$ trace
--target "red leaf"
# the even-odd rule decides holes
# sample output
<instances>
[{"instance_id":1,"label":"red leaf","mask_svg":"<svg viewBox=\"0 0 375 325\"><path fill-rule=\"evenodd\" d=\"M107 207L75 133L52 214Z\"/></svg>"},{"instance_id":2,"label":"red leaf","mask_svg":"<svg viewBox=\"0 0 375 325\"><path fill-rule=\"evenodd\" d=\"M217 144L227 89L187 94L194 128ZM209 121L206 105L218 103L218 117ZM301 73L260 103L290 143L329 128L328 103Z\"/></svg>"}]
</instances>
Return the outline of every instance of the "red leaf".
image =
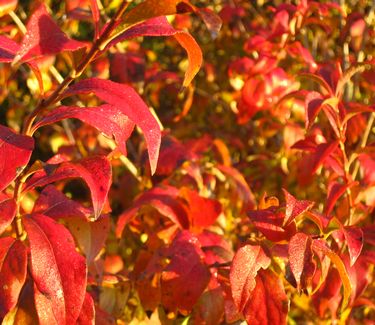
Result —
<instances>
[{"instance_id":1,"label":"red leaf","mask_svg":"<svg viewBox=\"0 0 375 325\"><path fill-rule=\"evenodd\" d=\"M342 184L335 182L329 184L329 188L326 201L325 212L326 216L327 214L328 216L333 209L335 204L340 197L345 193L347 189L356 184L353 182L350 184Z\"/></svg>"},{"instance_id":2,"label":"red leaf","mask_svg":"<svg viewBox=\"0 0 375 325\"><path fill-rule=\"evenodd\" d=\"M339 255L338 255L325 245L327 244L320 240L313 240L313 250L317 252L317 253L321 253L329 257L333 264L335 264L336 268L339 273L343 285L344 291L343 289L342 311L347 307L350 297L352 293L352 288L350 280L345 266L342 260Z\"/></svg>"},{"instance_id":3,"label":"red leaf","mask_svg":"<svg viewBox=\"0 0 375 325\"><path fill-rule=\"evenodd\" d=\"M42 4L32 15L27 25L27 31L21 43L20 48L15 57L14 62L22 61L24 62L36 57L47 55L51 55L60 53L64 51L73 51L87 46L86 44L69 38L61 30L48 13L44 4Z\"/></svg>"},{"instance_id":4,"label":"red leaf","mask_svg":"<svg viewBox=\"0 0 375 325\"><path fill-rule=\"evenodd\" d=\"M95 34L95 38L98 38L99 36L99 27L100 13L98 5L97 0L90 0L90 6L92 14L93 22L94 22Z\"/></svg>"},{"instance_id":5,"label":"red leaf","mask_svg":"<svg viewBox=\"0 0 375 325\"><path fill-rule=\"evenodd\" d=\"M64 219L66 225L74 236L79 247L86 257L88 265L93 261L103 247L109 232L110 221L108 215L102 215L95 221L88 221L87 218L93 213L89 209L84 207L79 203L69 199L62 193L53 186L49 184L42 192L34 206L33 213L39 213L50 217L56 220L60 218Z\"/></svg>"},{"instance_id":6,"label":"red leaf","mask_svg":"<svg viewBox=\"0 0 375 325\"><path fill-rule=\"evenodd\" d=\"M1 196L1 192L0 194L0 236L12 222L16 213L16 204L14 200L12 199L8 199L5 195L4 200Z\"/></svg>"},{"instance_id":7,"label":"red leaf","mask_svg":"<svg viewBox=\"0 0 375 325\"><path fill-rule=\"evenodd\" d=\"M202 197L195 191L191 190L186 187L180 189L179 196L185 200L188 204L188 214L190 221L192 227L202 228L211 226L216 220L222 211L221 205L218 201L211 199Z\"/></svg>"},{"instance_id":8,"label":"red leaf","mask_svg":"<svg viewBox=\"0 0 375 325\"><path fill-rule=\"evenodd\" d=\"M186 211L181 203L177 199L179 192L177 188L170 186L157 186L139 196L131 208L127 210L119 216L116 228L116 235L120 237L126 224L133 218L141 207L145 205L150 205L156 209L161 214L169 218L170 219L181 228L189 228L189 220Z\"/></svg>"},{"instance_id":9,"label":"red leaf","mask_svg":"<svg viewBox=\"0 0 375 325\"><path fill-rule=\"evenodd\" d=\"M86 266L84 258L76 252L74 241L70 233L63 226L46 216L38 214L23 217L23 220L28 236L30 244L31 262L31 274L34 281L35 299L36 308L38 312L39 320L41 324L54 324L52 323L64 324L75 323L79 315L84 299L86 288Z\"/></svg>"},{"instance_id":10,"label":"red leaf","mask_svg":"<svg viewBox=\"0 0 375 325\"><path fill-rule=\"evenodd\" d=\"M344 235L347 243L350 257L350 266L352 267L355 263L362 251L364 239L363 232L361 228L354 226L346 226L342 228L342 230Z\"/></svg>"},{"instance_id":11,"label":"red leaf","mask_svg":"<svg viewBox=\"0 0 375 325\"><path fill-rule=\"evenodd\" d=\"M86 293L85 297L80 314L77 320L77 321L76 325L94 325L95 323L95 307L93 299L89 293Z\"/></svg>"},{"instance_id":12,"label":"red leaf","mask_svg":"<svg viewBox=\"0 0 375 325\"><path fill-rule=\"evenodd\" d=\"M7 37L0 35L0 62L12 62L16 53L19 49L19 47L18 43Z\"/></svg>"},{"instance_id":13,"label":"red leaf","mask_svg":"<svg viewBox=\"0 0 375 325\"><path fill-rule=\"evenodd\" d=\"M55 123L61 120L69 118L76 118L95 127L96 128L107 136L111 138L113 137L118 145L120 151L125 155L127 154L126 147L126 141L130 136L134 128L134 123L128 119L128 117L119 109L115 106L109 105L102 105L98 107L89 107L61 106L55 109L45 116L37 123L33 126L33 132L39 128L39 127Z\"/></svg>"},{"instance_id":14,"label":"red leaf","mask_svg":"<svg viewBox=\"0 0 375 325\"><path fill-rule=\"evenodd\" d=\"M234 300L236 306L240 312L244 311L250 302L252 292L256 286L256 281L255 279L258 272L261 268L265 269L270 265L271 261L269 257L265 253L261 246L245 245L237 251L233 259L230 271L230 280L233 300Z\"/></svg>"},{"instance_id":15,"label":"red leaf","mask_svg":"<svg viewBox=\"0 0 375 325\"><path fill-rule=\"evenodd\" d=\"M185 311L190 311L205 289L210 279L210 272L206 265L203 263L204 255L200 247L198 239L192 235L189 231L182 231L176 236L168 250L168 255L171 260L170 264L166 268L161 277L162 302L165 307L172 310L178 308Z\"/></svg>"},{"instance_id":16,"label":"red leaf","mask_svg":"<svg viewBox=\"0 0 375 325\"><path fill-rule=\"evenodd\" d=\"M127 85L115 83L109 80L91 78L80 81L69 88L64 95L65 97L84 93L93 93L102 100L113 106L117 107L124 115L128 116L130 120L140 127L144 134L147 144L152 174L155 172L157 163L161 139L161 135L160 126L140 96L136 93L134 89Z\"/></svg>"},{"instance_id":17,"label":"red leaf","mask_svg":"<svg viewBox=\"0 0 375 325\"><path fill-rule=\"evenodd\" d=\"M20 292L25 282L27 271L27 249L21 242L10 237L0 238L0 317L1 319L12 309L16 306Z\"/></svg>"},{"instance_id":18,"label":"red leaf","mask_svg":"<svg viewBox=\"0 0 375 325\"><path fill-rule=\"evenodd\" d=\"M291 222L284 227L283 222L285 218L284 214L280 212L275 210L274 207L269 207L271 208L261 210L249 211L247 213L250 219L254 224L257 229L268 239L272 241L277 242L287 240L296 233L296 225L294 221Z\"/></svg>"},{"instance_id":19,"label":"red leaf","mask_svg":"<svg viewBox=\"0 0 375 325\"><path fill-rule=\"evenodd\" d=\"M307 94L305 101L306 121L306 129L309 129L312 124L322 108L322 103L323 105L324 100L321 94L317 92L313 91Z\"/></svg>"},{"instance_id":20,"label":"red leaf","mask_svg":"<svg viewBox=\"0 0 375 325\"><path fill-rule=\"evenodd\" d=\"M4 36L0 36L0 62L9 62L9 63L13 61L16 54L20 48L20 45L11 39L8 38ZM38 64L34 61L30 61L26 63L34 73L38 81L39 86L42 94L44 91L43 84L42 75L39 69Z\"/></svg>"},{"instance_id":21,"label":"red leaf","mask_svg":"<svg viewBox=\"0 0 375 325\"><path fill-rule=\"evenodd\" d=\"M288 251L290 267L296 281L298 290L305 289L309 284L315 272L316 265L313 260L312 243L311 237L303 233L297 233L290 239Z\"/></svg>"},{"instance_id":22,"label":"red leaf","mask_svg":"<svg viewBox=\"0 0 375 325\"><path fill-rule=\"evenodd\" d=\"M94 156L73 162L67 161L60 164L47 164L44 170L41 170L35 173L28 181L24 190L25 191L29 190L38 186L41 186L64 179L80 177L86 182L90 190L94 211L94 216L96 220L101 213L104 205L106 202L112 178L111 165L108 159L104 156Z\"/></svg>"},{"instance_id":23,"label":"red leaf","mask_svg":"<svg viewBox=\"0 0 375 325\"><path fill-rule=\"evenodd\" d=\"M304 200L298 200L288 192L284 189L283 190L285 196L286 204L286 206L284 224L285 225L287 225L298 216L310 209L314 204L315 203L310 201Z\"/></svg>"},{"instance_id":24,"label":"red leaf","mask_svg":"<svg viewBox=\"0 0 375 325\"><path fill-rule=\"evenodd\" d=\"M0 157L6 157L6 159L1 159L0 164L0 191L7 187L17 176L28 163L32 152L34 147L34 142L33 138L15 133L15 132L8 128L0 124Z\"/></svg>"},{"instance_id":25,"label":"red leaf","mask_svg":"<svg viewBox=\"0 0 375 325\"><path fill-rule=\"evenodd\" d=\"M91 215L92 211L89 209L84 207L79 203L75 201L68 199L64 194L59 191L52 185L47 185L42 191L40 195L34 205L33 209L33 213L43 214L52 218L56 220L56 221L60 218L78 217L85 218Z\"/></svg>"},{"instance_id":26,"label":"red leaf","mask_svg":"<svg viewBox=\"0 0 375 325\"><path fill-rule=\"evenodd\" d=\"M249 298L243 312L248 324L261 325L279 325L286 324L286 322L289 306L289 302L282 283L281 279L270 270L259 270L259 271L255 279L256 283L254 288L249 295Z\"/></svg>"},{"instance_id":27,"label":"red leaf","mask_svg":"<svg viewBox=\"0 0 375 325\"><path fill-rule=\"evenodd\" d=\"M311 168L311 174L315 173L317 170L324 162L329 155L335 151L338 145L339 141L337 140L330 143L325 143L319 144L317 145L315 153L314 152Z\"/></svg>"},{"instance_id":28,"label":"red leaf","mask_svg":"<svg viewBox=\"0 0 375 325\"><path fill-rule=\"evenodd\" d=\"M112 46L118 43L118 42L133 38L143 36L173 36L186 51L188 56L189 65L185 74L183 85L183 87L187 87L191 82L201 67L203 59L201 50L199 46L191 35L184 31L174 29L167 21L166 17L159 17L150 19L145 22L132 27L128 29L112 40L108 45L108 47ZM141 3L142 6L145 3Z\"/></svg>"}]
</instances>

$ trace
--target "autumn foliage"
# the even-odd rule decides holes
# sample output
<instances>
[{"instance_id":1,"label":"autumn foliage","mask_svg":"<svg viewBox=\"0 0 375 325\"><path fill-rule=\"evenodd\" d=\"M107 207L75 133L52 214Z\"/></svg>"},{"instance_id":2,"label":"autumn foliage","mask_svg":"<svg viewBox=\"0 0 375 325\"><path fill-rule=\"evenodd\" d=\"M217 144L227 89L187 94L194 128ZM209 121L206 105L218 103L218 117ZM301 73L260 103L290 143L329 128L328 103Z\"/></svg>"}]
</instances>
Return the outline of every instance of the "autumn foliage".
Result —
<instances>
[{"instance_id":1,"label":"autumn foliage","mask_svg":"<svg viewBox=\"0 0 375 325\"><path fill-rule=\"evenodd\" d=\"M187 0L99 1L5 1L0 1L0 318L3 324L241 324L277 325L282 324L372 324L375 318L375 288L373 282L375 258L375 150L374 121L375 7L368 1L289 1L208 1L199 3Z\"/></svg>"}]
</instances>

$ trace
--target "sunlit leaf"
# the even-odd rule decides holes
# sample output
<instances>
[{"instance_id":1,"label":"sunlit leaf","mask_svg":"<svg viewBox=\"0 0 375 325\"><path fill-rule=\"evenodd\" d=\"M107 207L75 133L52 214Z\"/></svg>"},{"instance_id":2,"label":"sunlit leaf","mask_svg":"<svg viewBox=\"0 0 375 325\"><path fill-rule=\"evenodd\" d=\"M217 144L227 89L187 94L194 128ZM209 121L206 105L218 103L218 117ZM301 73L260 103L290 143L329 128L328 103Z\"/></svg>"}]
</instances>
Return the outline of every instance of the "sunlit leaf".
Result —
<instances>
[{"instance_id":1,"label":"sunlit leaf","mask_svg":"<svg viewBox=\"0 0 375 325\"><path fill-rule=\"evenodd\" d=\"M102 100L115 107L123 114L127 116L130 120L140 127L145 137L148 149L152 175L155 172L157 163L161 139L161 134L160 127L157 121L150 111L148 107L134 89L127 85L116 83L109 80L94 78L88 78L80 81L72 86L65 92L64 97L85 93L93 93Z\"/></svg>"},{"instance_id":2,"label":"sunlit leaf","mask_svg":"<svg viewBox=\"0 0 375 325\"><path fill-rule=\"evenodd\" d=\"M25 226L30 244L31 264L31 274L34 281L35 301L40 323L43 324L61 323L61 324L77 322L85 296L86 286L86 266L84 258L76 252L74 241L69 232L62 226L49 217L38 214L34 214L29 216L25 216L23 221Z\"/></svg>"}]
</instances>

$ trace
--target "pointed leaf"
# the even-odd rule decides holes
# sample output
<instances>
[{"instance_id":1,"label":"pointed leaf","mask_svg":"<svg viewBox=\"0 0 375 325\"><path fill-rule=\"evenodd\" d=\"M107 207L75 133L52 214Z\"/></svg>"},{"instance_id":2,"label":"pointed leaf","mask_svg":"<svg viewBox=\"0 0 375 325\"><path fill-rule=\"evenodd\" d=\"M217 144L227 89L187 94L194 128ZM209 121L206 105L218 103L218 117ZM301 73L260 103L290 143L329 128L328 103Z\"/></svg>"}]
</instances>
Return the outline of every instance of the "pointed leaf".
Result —
<instances>
[{"instance_id":1,"label":"pointed leaf","mask_svg":"<svg viewBox=\"0 0 375 325\"><path fill-rule=\"evenodd\" d=\"M48 13L44 4L41 4L31 17L27 25L27 31L23 39L19 50L13 62L23 61L24 62L36 57L39 57L45 55L51 55L60 53L64 51L73 51L87 46L86 44L68 38L66 34L62 32L58 25L54 21Z\"/></svg>"},{"instance_id":2,"label":"pointed leaf","mask_svg":"<svg viewBox=\"0 0 375 325\"><path fill-rule=\"evenodd\" d=\"M314 152L311 168L311 172L312 174L316 172L319 167L323 164L327 157L335 151L338 146L339 141L337 140L330 143L325 143L319 144L317 145L315 153Z\"/></svg>"},{"instance_id":3,"label":"pointed leaf","mask_svg":"<svg viewBox=\"0 0 375 325\"><path fill-rule=\"evenodd\" d=\"M287 191L284 188L283 190L286 202L286 206L285 217L284 225L287 225L298 216L310 209L311 209L314 204L315 203L310 201L304 200L298 200Z\"/></svg>"},{"instance_id":4,"label":"pointed leaf","mask_svg":"<svg viewBox=\"0 0 375 325\"><path fill-rule=\"evenodd\" d=\"M286 324L287 316L289 308L289 302L282 283L281 279L270 270L259 270L259 271L255 279L256 283L254 289L250 292L248 301L243 311L245 317L248 324L261 325L281 325Z\"/></svg>"},{"instance_id":5,"label":"pointed leaf","mask_svg":"<svg viewBox=\"0 0 375 325\"><path fill-rule=\"evenodd\" d=\"M360 255L362 251L364 240L363 232L362 229L356 226L346 226L342 228L348 247L350 259L350 266L352 267L355 263Z\"/></svg>"},{"instance_id":6,"label":"pointed leaf","mask_svg":"<svg viewBox=\"0 0 375 325\"><path fill-rule=\"evenodd\" d=\"M279 211L273 208L275 207L271 207L266 209L252 211L248 211L247 214L257 229L268 239L275 242L279 242L285 240L289 240L296 232L296 224L293 220L285 226L283 226L283 222L285 219L285 215Z\"/></svg>"},{"instance_id":7,"label":"pointed leaf","mask_svg":"<svg viewBox=\"0 0 375 325\"><path fill-rule=\"evenodd\" d=\"M308 93L305 99L306 122L305 125L306 129L309 129L322 108L322 104L324 100L322 95L317 92L313 91Z\"/></svg>"},{"instance_id":8,"label":"pointed leaf","mask_svg":"<svg viewBox=\"0 0 375 325\"><path fill-rule=\"evenodd\" d=\"M10 199L4 198L4 200L0 199L0 236L12 222L15 216L16 212L16 204L14 200Z\"/></svg>"},{"instance_id":9,"label":"pointed leaf","mask_svg":"<svg viewBox=\"0 0 375 325\"><path fill-rule=\"evenodd\" d=\"M45 169L37 172L29 179L24 190L26 191L39 186L43 186L63 179L80 177L84 180L90 189L94 212L94 218L97 219L101 213L104 205L106 203L108 194L112 179L111 165L108 159L104 156L94 156L73 162L67 161L60 164L50 164L46 165Z\"/></svg>"},{"instance_id":10,"label":"pointed leaf","mask_svg":"<svg viewBox=\"0 0 375 325\"><path fill-rule=\"evenodd\" d=\"M190 311L205 289L208 284L210 277L210 271L203 261L204 255L201 249L197 238L188 231L182 231L176 236L168 250L168 255L171 261L162 274L161 278L162 298L162 302L165 307L172 310L176 308L187 311Z\"/></svg>"},{"instance_id":11,"label":"pointed leaf","mask_svg":"<svg viewBox=\"0 0 375 325\"><path fill-rule=\"evenodd\" d=\"M85 296L86 288L86 266L84 258L76 252L74 241L70 233L62 226L49 217L38 214L34 214L30 216L25 216L23 219L30 243L31 263L31 274L34 281L35 301L40 323L43 324L51 324L55 323L62 324L71 324L75 323L80 313Z\"/></svg>"},{"instance_id":12,"label":"pointed leaf","mask_svg":"<svg viewBox=\"0 0 375 325\"><path fill-rule=\"evenodd\" d=\"M95 258L103 247L109 232L110 221L108 215L102 215L95 221L89 221L88 218L93 212L89 209L84 207L79 203L67 198L64 194L59 191L53 186L49 184L42 192L34 206L33 213L37 213L45 215L57 220L61 218L64 219L66 225L76 240L79 247L87 259L87 263L90 264Z\"/></svg>"},{"instance_id":13,"label":"pointed leaf","mask_svg":"<svg viewBox=\"0 0 375 325\"><path fill-rule=\"evenodd\" d=\"M130 120L140 127L144 134L147 144L152 174L155 172L157 163L161 139L161 135L160 126L140 96L136 93L134 89L129 86L102 79L94 78L82 80L70 87L64 94L65 97L84 93L93 93L102 100L113 106L117 107L124 115L128 116Z\"/></svg>"},{"instance_id":14,"label":"pointed leaf","mask_svg":"<svg viewBox=\"0 0 375 325\"><path fill-rule=\"evenodd\" d=\"M344 290L342 305L341 310L344 310L347 306L349 302L349 299L352 293L352 288L350 280L344 264L342 260L338 255L325 245L325 243L319 240L314 240L312 246L314 250L328 256L332 262L336 267L341 279L343 284Z\"/></svg>"},{"instance_id":15,"label":"pointed leaf","mask_svg":"<svg viewBox=\"0 0 375 325\"><path fill-rule=\"evenodd\" d=\"M34 125L33 130L34 131L40 127L43 126L55 123L64 119L71 118L75 118L81 120L81 121L91 125L107 136L111 138L113 137L118 145L120 151L125 155L127 154L126 147L126 141L130 136L134 128L134 124L120 109L115 106L109 105L102 105L98 107L89 107L61 106L53 110Z\"/></svg>"},{"instance_id":16,"label":"pointed leaf","mask_svg":"<svg viewBox=\"0 0 375 325\"><path fill-rule=\"evenodd\" d=\"M34 146L34 142L33 138L15 133L15 132L8 128L0 124L0 156L2 159L0 161L0 191L7 187L17 176L27 164L29 162ZM5 159L3 157L7 157Z\"/></svg>"},{"instance_id":17,"label":"pointed leaf","mask_svg":"<svg viewBox=\"0 0 375 325\"><path fill-rule=\"evenodd\" d=\"M329 184L329 187L326 201L325 212L326 215L329 215L333 209L338 199L345 193L347 189L356 184L353 182L349 184L342 184L335 182Z\"/></svg>"},{"instance_id":18,"label":"pointed leaf","mask_svg":"<svg viewBox=\"0 0 375 325\"><path fill-rule=\"evenodd\" d=\"M0 238L0 320L12 309L16 306L21 290L26 280L27 268L27 250L23 243L10 237Z\"/></svg>"},{"instance_id":19,"label":"pointed leaf","mask_svg":"<svg viewBox=\"0 0 375 325\"><path fill-rule=\"evenodd\" d=\"M316 265L313 260L312 243L311 237L305 234L300 232L295 234L291 239L289 243L288 253L290 266L292 272L296 281L298 290L305 289L309 284L315 272Z\"/></svg>"},{"instance_id":20,"label":"pointed leaf","mask_svg":"<svg viewBox=\"0 0 375 325\"><path fill-rule=\"evenodd\" d=\"M237 251L233 259L230 271L230 280L232 296L236 306L240 312L243 312L251 300L251 294L256 286L256 276L261 268L265 269L270 265L271 261L269 257L265 253L261 246L245 245Z\"/></svg>"},{"instance_id":21,"label":"pointed leaf","mask_svg":"<svg viewBox=\"0 0 375 325\"><path fill-rule=\"evenodd\" d=\"M161 2L157 0L146 0L144 1L125 13L122 19L126 25L131 25L153 18L161 16L173 15L180 12L179 5L181 4L180 8L187 9L187 11L192 11L192 5L186 0L168 0Z\"/></svg>"},{"instance_id":22,"label":"pointed leaf","mask_svg":"<svg viewBox=\"0 0 375 325\"><path fill-rule=\"evenodd\" d=\"M188 55L189 66L185 74L185 78L183 84L186 88L191 82L201 67L203 58L201 50L194 38L189 33L180 30L176 30L170 25L165 17L158 17L156 18L152 18L145 22L132 27L128 29L113 39L108 45L108 47L112 46L122 41L136 37L145 36L173 36L186 51Z\"/></svg>"}]
</instances>

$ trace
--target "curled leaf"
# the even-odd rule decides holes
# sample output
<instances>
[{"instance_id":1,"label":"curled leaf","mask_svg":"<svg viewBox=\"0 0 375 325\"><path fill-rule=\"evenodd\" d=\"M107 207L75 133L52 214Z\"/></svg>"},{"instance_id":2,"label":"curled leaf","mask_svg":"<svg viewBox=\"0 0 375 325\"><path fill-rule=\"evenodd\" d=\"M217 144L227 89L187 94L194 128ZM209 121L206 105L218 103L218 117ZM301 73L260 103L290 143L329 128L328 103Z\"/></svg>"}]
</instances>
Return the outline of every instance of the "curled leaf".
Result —
<instances>
[{"instance_id":1,"label":"curled leaf","mask_svg":"<svg viewBox=\"0 0 375 325\"><path fill-rule=\"evenodd\" d=\"M125 115L133 122L138 125L144 134L146 140L150 162L152 175L155 172L158 158L161 139L161 133L159 124L147 106L134 89L127 85L116 83L109 80L94 78L88 78L80 81L72 86L64 93L64 97L72 96L78 94L89 93L93 93L102 100L115 107L124 115Z\"/></svg>"}]
</instances>

